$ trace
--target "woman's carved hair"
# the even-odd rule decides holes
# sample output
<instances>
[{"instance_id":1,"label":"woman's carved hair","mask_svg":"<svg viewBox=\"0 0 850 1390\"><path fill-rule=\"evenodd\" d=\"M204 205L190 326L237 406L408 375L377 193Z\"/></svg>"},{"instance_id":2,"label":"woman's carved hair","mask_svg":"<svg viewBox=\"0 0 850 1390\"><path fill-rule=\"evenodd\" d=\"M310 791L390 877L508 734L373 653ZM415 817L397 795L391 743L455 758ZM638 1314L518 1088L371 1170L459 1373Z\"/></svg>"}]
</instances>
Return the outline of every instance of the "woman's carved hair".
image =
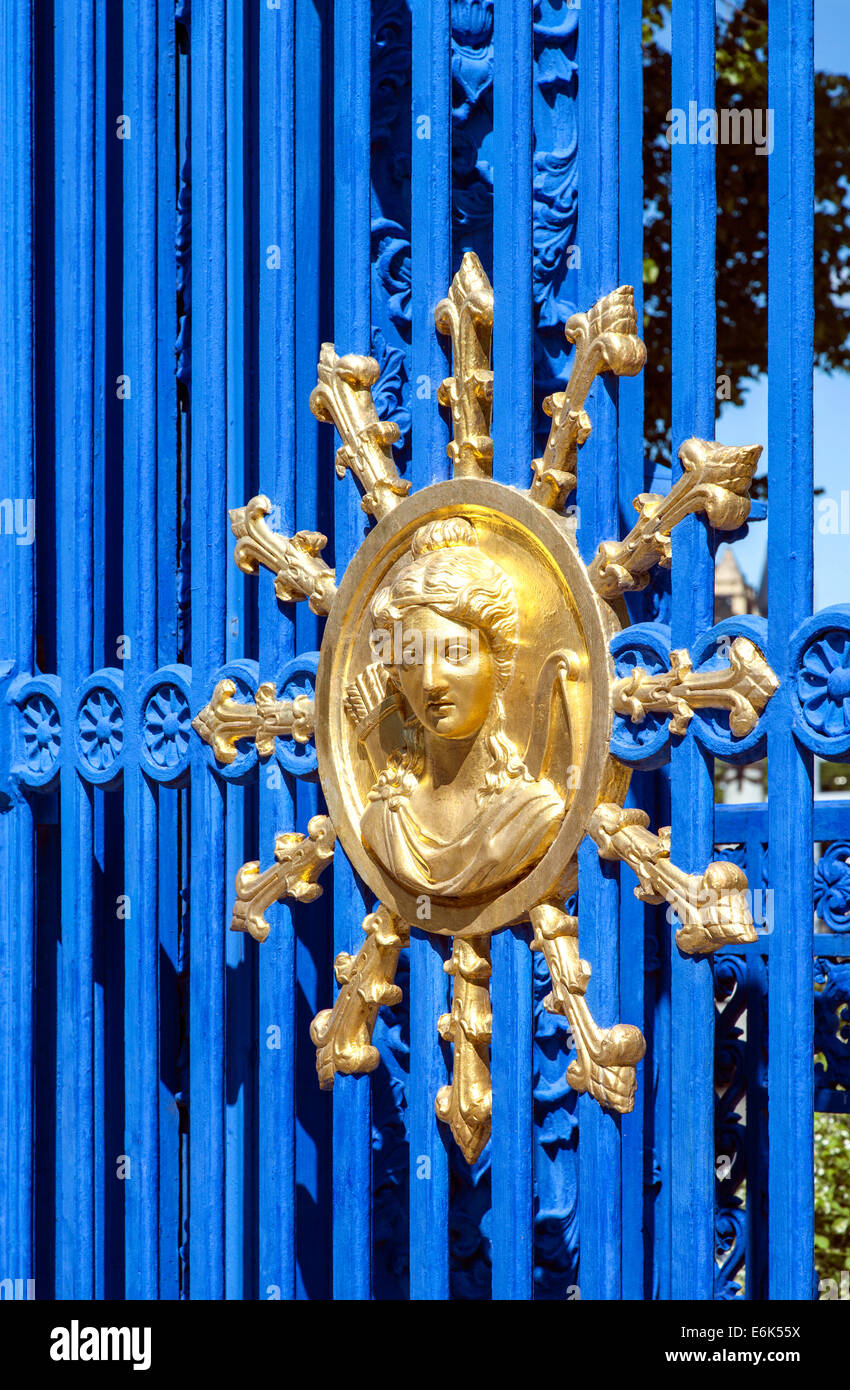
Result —
<instances>
[{"instance_id":1,"label":"woman's carved hair","mask_svg":"<svg viewBox=\"0 0 850 1390\"><path fill-rule=\"evenodd\" d=\"M425 607L463 625L480 630L486 638L493 658L498 690L504 690L510 676L518 643L518 611L513 583L503 569L478 548L478 539L473 523L461 517L449 517L422 525L414 534L411 544L412 559L392 584L381 589L372 601L371 614L374 627L388 629L410 607Z\"/></svg>"},{"instance_id":2,"label":"woman's carved hair","mask_svg":"<svg viewBox=\"0 0 850 1390\"><path fill-rule=\"evenodd\" d=\"M388 630L410 608L425 607L463 625L478 629L489 644L496 680L496 695L488 744L493 761L479 795L480 803L503 788L513 778L531 779L515 747L505 734L505 715L501 697L510 677L518 644L518 611L514 585L505 571L478 548L478 538L473 524L463 517L449 517L422 525L411 539L411 560L392 583L378 591L370 605L373 627ZM424 730L414 715L405 724L405 748L393 754L369 795L371 800L410 796L424 770Z\"/></svg>"}]
</instances>

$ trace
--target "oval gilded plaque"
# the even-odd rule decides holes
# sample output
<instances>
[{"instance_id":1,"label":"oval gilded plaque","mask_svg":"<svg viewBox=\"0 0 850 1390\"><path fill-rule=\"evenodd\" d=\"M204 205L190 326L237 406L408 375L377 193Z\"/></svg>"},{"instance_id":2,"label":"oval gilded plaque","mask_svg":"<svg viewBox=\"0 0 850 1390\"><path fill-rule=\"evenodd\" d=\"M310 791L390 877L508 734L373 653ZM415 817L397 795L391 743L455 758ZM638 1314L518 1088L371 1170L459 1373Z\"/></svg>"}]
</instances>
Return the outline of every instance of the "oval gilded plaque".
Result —
<instances>
[{"instance_id":1,"label":"oval gilded plaque","mask_svg":"<svg viewBox=\"0 0 850 1390\"><path fill-rule=\"evenodd\" d=\"M571 536L568 519L491 480L461 479L434 485L407 499L375 526L346 570L324 634L316 686L318 774L345 853L377 897L402 918L437 934L480 935L522 919L534 904L553 894L563 897L575 887L575 853L597 803L624 798L629 773L608 755L611 727L609 638L619 626L614 608L596 598Z\"/></svg>"}]
</instances>

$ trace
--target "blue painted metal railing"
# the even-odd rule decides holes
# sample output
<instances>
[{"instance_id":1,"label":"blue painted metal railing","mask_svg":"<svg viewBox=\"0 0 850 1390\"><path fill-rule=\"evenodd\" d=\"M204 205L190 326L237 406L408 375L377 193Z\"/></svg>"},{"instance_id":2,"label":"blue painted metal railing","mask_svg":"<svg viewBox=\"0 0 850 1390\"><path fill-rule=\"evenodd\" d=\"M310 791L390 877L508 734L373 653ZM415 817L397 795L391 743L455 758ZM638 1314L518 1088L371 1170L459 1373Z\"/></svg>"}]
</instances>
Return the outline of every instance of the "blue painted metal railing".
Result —
<instances>
[{"instance_id":1,"label":"blue painted metal railing","mask_svg":"<svg viewBox=\"0 0 850 1390\"><path fill-rule=\"evenodd\" d=\"M355 944L368 898L340 856L318 903L275 907L265 948L226 930L234 872L280 829L302 828L321 805L312 750L281 742L270 760L245 747L227 768L191 733L191 719L226 674L243 696L274 675L281 694L311 689L321 629L305 605L285 609L233 567L227 509L265 491L280 530L326 530L341 571L366 527L353 487L333 484L332 447L307 409L321 340L379 357L381 414L401 425L400 463L417 488L447 475L446 428L434 401L447 361L432 316L464 249L475 248L495 283L494 474L522 487L542 424L539 402L566 373L565 317L621 282L641 286L642 262L640 2L571 5L382 0L237 8L219 0L151 4L13 0L3 9L0 176L9 233L0 247L4 372L0 393L4 498L36 510L35 545L0 534L2 720L0 724L0 1037L4 1058L0 1120L0 1281L34 1278L37 1296L245 1298L718 1297L754 1296L806 1298L812 1295L812 1117L817 1047L819 1108L846 1109L849 1062L836 1019L850 992L840 948L850 909L844 874L850 803L811 803L811 756L844 759L850 746L841 697L850 651L848 610L811 615L811 4L782 0L771 7L769 76L777 144L770 161L770 622L712 620L713 537L693 518L675 532L673 590L634 597L634 627L614 645L619 665L667 665L671 641L708 663L720 638L743 632L760 640L785 684L752 737L732 741L724 717L699 711L681 740L658 721L615 727L615 751L636 769L631 794L659 826L672 820L674 857L693 870L721 843L772 901L772 930L753 947L694 962L671 952L669 925L591 852L580 860L579 926L598 1020L639 1022L649 1041L634 1114L617 1119L568 1091L564 1026L542 1008L543 987L522 931L494 939L493 1139L472 1171L437 1129L432 1102L447 1070L434 1025L448 998L442 946L414 929L405 997L375 1028L384 1063L372 1078L338 1077L332 1100L317 1090L308 1020L329 1001L332 954ZM714 161L710 145L673 148L673 440L714 431ZM595 386L577 496L582 554L627 525L632 497L646 488L640 378ZM713 106L714 7L710 0L673 0L673 105ZM756 761L767 745L770 783L767 806L713 806L712 759ZM812 935L812 898L834 935Z\"/></svg>"},{"instance_id":2,"label":"blue painted metal railing","mask_svg":"<svg viewBox=\"0 0 850 1390\"><path fill-rule=\"evenodd\" d=\"M427 0L411 8L411 206L418 209L417 219L411 223L411 381L425 386L411 393L412 454L409 472L414 489L448 477L447 428L436 407L436 385L448 374L442 338L431 331L434 307L452 276L451 137L451 36L449 0ZM449 1295L449 1158L444 1134L433 1123L433 1098L449 1078L444 1051L431 1021L449 1010L448 979L443 969L446 953L442 940L412 929L409 951L410 1054L418 1060L410 1075L408 1109L409 1179L409 1294L412 1299L446 1299Z\"/></svg>"},{"instance_id":3,"label":"blue painted metal railing","mask_svg":"<svg viewBox=\"0 0 850 1390\"><path fill-rule=\"evenodd\" d=\"M670 1009L670 1046L674 1068L671 1083L670 1153L671 1231L689 1231L689 1239L671 1264L670 1296L675 1299L711 1298L713 1283L714 1223L713 1200L713 1012L712 967L708 957L691 963L675 950L671 954ZM673 145L671 154L672 382L672 440L674 452L691 433L706 439L714 436L716 355L714 295L716 196L713 145ZM686 739L671 751L671 828L677 861L690 873L710 860L713 843L713 761L696 739ZM713 537L702 519L690 516L675 530L670 621L672 646L690 648L698 635L712 625L714 606ZM695 99L699 109L714 109L715 0L675 0L672 9L672 108L685 108ZM674 461L674 477L682 470Z\"/></svg>"}]
</instances>

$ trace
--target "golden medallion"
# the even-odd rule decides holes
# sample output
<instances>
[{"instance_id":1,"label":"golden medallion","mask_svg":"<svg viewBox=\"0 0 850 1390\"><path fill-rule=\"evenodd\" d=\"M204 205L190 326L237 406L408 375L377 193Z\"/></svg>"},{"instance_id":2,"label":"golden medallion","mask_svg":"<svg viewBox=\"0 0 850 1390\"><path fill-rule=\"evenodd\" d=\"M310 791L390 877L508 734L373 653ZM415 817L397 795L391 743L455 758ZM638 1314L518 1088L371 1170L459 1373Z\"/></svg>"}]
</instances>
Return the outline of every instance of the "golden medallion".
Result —
<instances>
[{"instance_id":1,"label":"golden medallion","mask_svg":"<svg viewBox=\"0 0 850 1390\"><path fill-rule=\"evenodd\" d=\"M337 1002L316 1016L311 1029L321 1086L332 1087L335 1074L371 1072L380 1060L370 1038L379 1007L400 1000L394 972L412 927L455 939L447 970L454 980L452 1009L434 1024L455 1049L452 1081L434 1100L470 1163L479 1156L490 1132L490 934L529 922L533 949L543 951L552 981L547 1007L568 1017L576 1051L567 1073L570 1084L618 1112L631 1110L644 1039L633 1024L596 1025L584 997L591 967L578 954L578 922L563 906L577 886L577 847L590 834L601 857L626 861L638 876L638 897L673 906L681 951L701 953L755 939L743 872L731 863L710 863L702 875L685 874L670 861L669 831L653 834L642 811L622 809L630 773L609 751L615 711L640 721L649 709L671 713L683 731L696 705L727 707L748 733L777 684L753 643L737 644L729 671L694 676L685 651L668 674L617 679L608 643L629 622L621 594L645 586L654 563L671 564L670 529L687 514L702 510L717 529L736 529L750 512L748 490L760 451L688 439L679 452L684 472L667 496L646 493L634 501L639 520L627 538L602 544L589 567L579 556L567 498L575 487L578 451L592 429L584 405L595 375L635 375L645 363L630 286L621 287L565 325L575 349L568 386L543 403L552 423L544 457L530 461L533 479L527 492L491 480L492 290L476 256L467 254L435 316L437 328L452 337L453 375L440 386L439 401L451 409L453 478L412 494L391 457L398 427L378 419L372 398L378 363L323 345L311 409L340 432L337 474L355 473L374 524L341 578L320 557L326 538L312 531L281 537L265 524L272 503L260 496L230 514L240 569L270 568L281 600L305 600L326 619L314 700L278 701L272 681L259 686L254 706L233 700L234 684L222 681L194 726L222 762L233 761L235 742L252 736L266 754L279 734L315 740L327 815L313 817L307 835L279 834L272 867L249 863L239 871L232 928L266 938L265 909L279 897L313 898L336 841L379 903L363 922L366 939L358 954L336 957Z\"/></svg>"},{"instance_id":2,"label":"golden medallion","mask_svg":"<svg viewBox=\"0 0 850 1390\"><path fill-rule=\"evenodd\" d=\"M326 629L316 687L318 770L332 820L347 857L384 904L405 921L444 935L479 935L525 919L536 902L568 896L576 887L575 854L597 802L623 798L629 774L608 755L612 712L608 689L614 673L607 642L618 625L614 610L594 595L565 518L488 479L466 478L429 487L403 502L373 528L346 573Z\"/></svg>"}]
</instances>

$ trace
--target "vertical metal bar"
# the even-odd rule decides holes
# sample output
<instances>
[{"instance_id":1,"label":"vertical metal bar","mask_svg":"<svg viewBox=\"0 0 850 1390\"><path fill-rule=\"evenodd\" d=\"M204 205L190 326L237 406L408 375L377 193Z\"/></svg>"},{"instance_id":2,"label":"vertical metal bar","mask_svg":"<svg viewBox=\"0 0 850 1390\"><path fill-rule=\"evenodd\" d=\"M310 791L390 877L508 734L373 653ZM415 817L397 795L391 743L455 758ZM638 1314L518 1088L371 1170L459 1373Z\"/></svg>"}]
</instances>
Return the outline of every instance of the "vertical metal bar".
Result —
<instances>
[{"instance_id":1,"label":"vertical metal bar","mask_svg":"<svg viewBox=\"0 0 850 1390\"><path fill-rule=\"evenodd\" d=\"M494 209L493 213L494 281L494 407L493 412L494 476L499 482L527 485L533 450L532 183L532 0L503 0L494 11ZM491 1150L492 1178L492 1295L494 1299L531 1299L532 1290L533 1237L532 1216L532 962L525 933L505 930L494 937L492 955L492 1064L493 1110Z\"/></svg>"},{"instance_id":2,"label":"vertical metal bar","mask_svg":"<svg viewBox=\"0 0 850 1390\"><path fill-rule=\"evenodd\" d=\"M445 370L445 357L434 326L434 309L451 279L451 20L449 0L425 0L412 9L412 144L411 213L412 271L412 482L415 490L448 476L447 433L437 407L436 392ZM416 1066L411 1068L409 1106L410 1181L410 1299L447 1299L449 1294L448 1209L448 1160L445 1136L434 1112L436 1091L447 1081L445 1060L436 1027L437 1019L447 1009L448 979L443 969L446 954L439 939L414 931L410 946L410 1050Z\"/></svg>"},{"instance_id":3,"label":"vertical metal bar","mask_svg":"<svg viewBox=\"0 0 850 1390\"><path fill-rule=\"evenodd\" d=\"M227 507L244 505L249 480L246 381L251 349L246 283L252 261L246 243L246 209L254 192L247 152L251 142L249 91L253 73L251 43L241 6L227 8L226 100L227 176L226 190L228 398ZM226 655L228 662L246 655L247 597L253 598L258 587L254 581L249 584L228 555L225 574L226 596ZM273 186L277 179L275 151L261 165ZM234 830L232 808L228 805L228 840ZM280 22L281 13L272 13L273 22ZM260 44L265 30L260 25ZM260 89L260 102L266 90ZM274 121L269 128L276 133ZM259 191L262 198L264 181Z\"/></svg>"},{"instance_id":4,"label":"vertical metal bar","mask_svg":"<svg viewBox=\"0 0 850 1390\"><path fill-rule=\"evenodd\" d=\"M433 321L436 304L447 291L451 277L451 0L422 0L412 11L411 197L412 369L414 388L410 396L413 428L412 484L415 490L448 477L447 430L437 406L436 391L447 370L446 355Z\"/></svg>"},{"instance_id":5,"label":"vertical metal bar","mask_svg":"<svg viewBox=\"0 0 850 1390\"><path fill-rule=\"evenodd\" d=\"M247 477L247 457L245 383L253 360L247 320L246 289L251 261L246 261L245 226L251 188L245 159L251 142L245 127L250 118L251 58L244 6L228 6L226 16L227 262L227 508L242 506L254 491ZM253 1173L257 1164L253 1058L257 1056L253 984L257 955L256 944L242 933L225 932L228 1025L226 1042L227 1102L225 1121L225 1184L226 1298L242 1299L254 1296L256 1271ZM245 843L246 787L229 783L226 800L226 883L229 890L242 863L257 856L258 846ZM226 655L229 662L244 655L247 629L246 579L227 554L224 558L226 598ZM249 592L253 600L260 585L251 580ZM270 177L274 179L274 153L269 162Z\"/></svg>"},{"instance_id":6,"label":"vertical metal bar","mask_svg":"<svg viewBox=\"0 0 850 1390\"><path fill-rule=\"evenodd\" d=\"M813 552L812 372L813 368L813 0L773 0L769 17L769 105L775 116L774 148L769 160L768 435L771 477L768 561L770 596L768 659L784 684L772 705L768 736L768 849L770 886L774 892L774 929L770 944L769 989L769 1289L771 1299L812 1297L813 1227L813 1112L812 897L813 887L812 756L794 742L788 659L791 633L811 611Z\"/></svg>"},{"instance_id":7,"label":"vertical metal bar","mask_svg":"<svg viewBox=\"0 0 850 1390\"><path fill-rule=\"evenodd\" d=\"M749 1300L763 1300L767 1291L767 1267L768 1233L762 1216L766 1205L768 1176L763 1157L768 1154L766 1068L768 1052L766 1001L769 997L767 954L769 937L765 937L758 951L748 952L746 960L746 1071L747 1121L745 1133L747 1186L746 1191L746 1293ZM754 886L763 883L767 806L761 806L745 820L747 881Z\"/></svg>"},{"instance_id":8,"label":"vertical metal bar","mask_svg":"<svg viewBox=\"0 0 850 1390\"><path fill-rule=\"evenodd\" d=\"M32 4L20 3L5 8L2 15L3 82L0 109L0 188L7 219L5 235L0 241L0 316L5 367L0 385L0 438L2 442L2 493L22 505L26 517L29 499L34 499L35 403L33 213L33 85ZM6 1199L0 1222L0 1258L5 1277L25 1280L35 1278L33 1232L34 1140L34 915L35 829L31 800L13 793L13 804L3 817L3 848L9 889L0 906L0 1009L9 1032L4 1032L7 1057L0 1076L3 1092L0 1098L0 1163L6 1178ZM0 660L14 663L18 674L33 671L35 620L35 541L19 544L15 536L4 537L0 581L6 632Z\"/></svg>"},{"instance_id":9,"label":"vertical metal bar","mask_svg":"<svg viewBox=\"0 0 850 1390\"><path fill-rule=\"evenodd\" d=\"M179 425L175 360L177 274L176 269L178 154L177 61L174 11L168 6L158 6L157 73L157 431L156 483L157 497L156 570L157 626L157 667L178 660L177 631L178 626L177 551L181 516L177 450ZM177 978L180 888L178 807L182 792L161 787L158 796L158 844L157 848L159 968L159 1024L160 1068L158 1085L159 1135L159 1298L176 1299L179 1295L178 1258L179 1234L179 1113L175 1098L180 1012Z\"/></svg>"},{"instance_id":10,"label":"vertical metal bar","mask_svg":"<svg viewBox=\"0 0 850 1390\"><path fill-rule=\"evenodd\" d=\"M259 36L260 128L265 134L269 156L260 181L259 245L259 486L280 508L282 530L291 534L295 530L294 265L294 6L260 11ZM295 941L290 907L280 904L274 909L276 921L259 959L259 1131L269 1139L260 1168L260 1294L266 1298L268 1285L277 1286L283 1299L295 1296ZM277 666L294 653L294 624L291 612L281 612L269 584L260 593L260 678L273 680ZM285 782L272 762L277 778L270 786L264 769L260 770L260 836L263 847L271 847L276 832L293 827L294 797L290 779ZM280 1047L266 1047L267 1029L275 1023L280 1029Z\"/></svg>"},{"instance_id":11,"label":"vertical metal bar","mask_svg":"<svg viewBox=\"0 0 850 1390\"><path fill-rule=\"evenodd\" d=\"M178 815L180 798L185 795L181 790L160 788L158 795L158 880L159 966L158 970L160 1071L157 1090L158 1096L159 1170L160 1177L158 1242L159 1298L171 1300L179 1298L180 1192L180 1114L178 1103L177 1067L181 1043L181 1004L179 984L179 934L181 897L179 871L180 825Z\"/></svg>"},{"instance_id":12,"label":"vertical metal bar","mask_svg":"<svg viewBox=\"0 0 850 1390\"><path fill-rule=\"evenodd\" d=\"M585 310L602 295L617 287L619 276L619 38L618 7L614 0L602 0L580 13L578 54L579 76L578 122L579 180L578 234L581 257L579 272L579 303ZM595 380L589 396L593 430L579 457L577 497L579 508L578 543L585 562L591 559L599 542L617 533L618 430L617 411L619 379L606 376Z\"/></svg>"},{"instance_id":13,"label":"vertical metal bar","mask_svg":"<svg viewBox=\"0 0 850 1390\"><path fill-rule=\"evenodd\" d=\"M123 591L122 526L115 521L123 515L123 469L121 465L124 399L118 399L116 377L123 372L123 140L119 112L123 112L123 18L119 7L95 7L94 216L94 322L93 376L95 386L92 530L92 664L96 667L115 665L121 650L117 638L123 630ZM125 1292L124 1229L125 1182L115 1180L116 1156L126 1152L124 1125L124 922L113 932L104 928L116 919L116 907L125 890L123 874L123 812L117 792L97 787L92 791L94 876L98 889L94 899L93 1054L95 1298L101 1299Z\"/></svg>"},{"instance_id":14,"label":"vertical metal bar","mask_svg":"<svg viewBox=\"0 0 850 1390\"><path fill-rule=\"evenodd\" d=\"M643 68L640 59L642 24L640 0L622 0L619 4L619 219L618 278L634 288L638 333L643 322ZM633 520L632 500L644 487L643 410L644 373L634 377L619 377L618 460L619 509L628 529Z\"/></svg>"},{"instance_id":15,"label":"vertical metal bar","mask_svg":"<svg viewBox=\"0 0 850 1390\"><path fill-rule=\"evenodd\" d=\"M225 1115L225 1295L226 1299L249 1299L256 1296L256 1174L265 1161L260 1154L254 1088L257 1056L257 1023L253 987L256 944L242 934L228 931L225 939L227 992L227 1030L226 1043L227 1101ZM230 784L227 789L225 883L231 886L241 865L258 850L253 844L248 851L244 839L246 787Z\"/></svg>"},{"instance_id":16,"label":"vertical metal bar","mask_svg":"<svg viewBox=\"0 0 850 1390\"><path fill-rule=\"evenodd\" d=\"M177 185L175 192L176 229L174 266L177 316L175 345L177 417L174 501L178 510L175 588L175 638L180 659L191 664L192 603L191 598L191 431L190 412L191 370L191 43L189 6L183 5L174 14L176 53L175 77ZM177 794L177 879L179 894L174 935L179 986L181 1045L175 1064L175 1084L179 1087L177 1164L179 1183L176 1275L181 1297L189 1298L189 1265L190 1151L189 1120L190 1067L189 1044L190 1020L188 1014L191 990L189 979L191 923L191 858L192 778L197 776L190 763L190 783ZM193 682L192 711L198 709Z\"/></svg>"},{"instance_id":17,"label":"vertical metal bar","mask_svg":"<svg viewBox=\"0 0 850 1390\"><path fill-rule=\"evenodd\" d=\"M370 353L370 128L371 12L369 0L337 0L334 10L334 329L338 352ZM371 1116L369 1077L337 1076L333 1095L333 1290L335 1298L367 1299L371 1292ZM340 854L334 866L334 949L356 953L362 940L360 929L364 908L362 888ZM341 577L363 534L363 515L352 479L345 478L336 488L334 507L334 552L337 575Z\"/></svg>"},{"instance_id":18,"label":"vertical metal bar","mask_svg":"<svg viewBox=\"0 0 850 1390\"><path fill-rule=\"evenodd\" d=\"M641 57L642 29L642 0L619 0L619 56L618 153L619 204L618 213L619 235L617 278L632 285L639 333L643 320L643 71ZM633 523L632 499L645 487L644 442L643 438L645 377L643 371L636 376L620 378L618 382L618 477L621 514L628 530Z\"/></svg>"},{"instance_id":19,"label":"vertical metal bar","mask_svg":"<svg viewBox=\"0 0 850 1390\"><path fill-rule=\"evenodd\" d=\"M713 1071L714 1004L711 967L707 958L686 958L674 946L671 970L671 1050L674 1063L671 1110L672 1294L673 1299L710 1299L713 1295L714 1257L714 1208ZM713 145L686 143L672 146L672 443L674 454L687 436L714 438L715 328L715 162ZM713 762L692 737L671 752L671 813L673 857L685 871L701 871L712 857L714 838ZM702 518L688 517L673 533L671 636L674 647L689 647L695 637L713 623L714 571L712 538ZM714 109L715 0L672 0L672 106L688 111L691 102L699 109ZM681 475L681 466L674 460L673 479Z\"/></svg>"},{"instance_id":20,"label":"vertical metal bar","mask_svg":"<svg viewBox=\"0 0 850 1390\"><path fill-rule=\"evenodd\" d=\"M652 1127L652 1149L662 1180L653 1205L652 1223L653 1227L652 1252L654 1263L652 1274L652 1298L671 1299L671 1264L672 1252L671 1219L672 1197L669 1176L673 1162L671 1142L671 1094L673 1063L671 1048L671 951L664 938L669 931L666 921L666 907L657 908L655 925L657 961L656 988L651 1026L653 1035L648 1040L648 1053L653 1062L654 1093L649 1102ZM669 764L657 772L654 825L669 825L670 773Z\"/></svg>"},{"instance_id":21,"label":"vertical metal bar","mask_svg":"<svg viewBox=\"0 0 850 1390\"><path fill-rule=\"evenodd\" d=\"M125 1151L130 1160L130 1179L125 1185L125 1291L128 1298L158 1298L159 1133L157 1097L159 1084L158 991L157 794L143 773L140 761L140 686L156 667L156 608L152 600L156 587L157 332L157 15L154 7L134 5L124 8L124 94L122 111L132 122L123 153L124 270L124 337L121 370L131 382L123 414L125 519L123 632L130 640L130 660L124 663L128 715L125 742L124 802L125 820L125 893L131 909L124 920Z\"/></svg>"},{"instance_id":22,"label":"vertical metal bar","mask_svg":"<svg viewBox=\"0 0 850 1390\"><path fill-rule=\"evenodd\" d=\"M642 0L621 0L619 11L619 218L618 279L633 285L638 326L643 318L642 268L643 264L643 74L641 58ZM642 1299L647 1288L644 1255L644 1117L648 1094L643 1063L638 1070L637 1096L634 1111L622 1119L622 1298ZM618 381L618 469L619 511L624 529L631 527L632 499L644 490L643 402L644 378L642 373L635 377ZM623 1021L643 1025L645 1006L645 935L647 927L647 908L626 890L620 902L620 984ZM652 792L652 778L637 773L632 782L630 804L644 805Z\"/></svg>"},{"instance_id":23,"label":"vertical metal bar","mask_svg":"<svg viewBox=\"0 0 850 1390\"><path fill-rule=\"evenodd\" d=\"M650 1069L642 1061L637 1068L637 1091L633 1112L622 1117L622 1298L640 1300L646 1296L647 1270L645 1266L644 1219L645 1179L645 1114L651 1099ZM620 1002L624 1021L644 1027L646 996L645 982L646 932L647 907L628 892L623 894L620 903ZM651 775L637 773L633 777L626 805L644 808L652 804Z\"/></svg>"},{"instance_id":24,"label":"vertical metal bar","mask_svg":"<svg viewBox=\"0 0 850 1390\"><path fill-rule=\"evenodd\" d=\"M177 82L177 43L174 14L169 7L158 6L157 46L157 219L157 457L157 666L179 660L177 641L178 615L177 564L180 512L177 444L179 425L175 363L175 343L177 331L177 192L181 158Z\"/></svg>"},{"instance_id":25,"label":"vertical metal bar","mask_svg":"<svg viewBox=\"0 0 850 1390\"><path fill-rule=\"evenodd\" d=\"M619 283L619 40L618 7L615 0L602 0L581 12L579 26L579 243L581 250L578 299L584 309ZM621 1119L584 1095L579 1102L579 1173L581 1246L580 1283L582 1299L619 1299L621 1295ZM582 952L594 965L587 996L592 1013L602 1027L620 1020L619 975L619 875L616 865L599 863L593 844L586 840L579 848L579 936ZM577 498L579 510L578 544L584 560L590 559L600 541L618 533L618 381L596 381L588 407L594 430L579 459Z\"/></svg>"},{"instance_id":26,"label":"vertical metal bar","mask_svg":"<svg viewBox=\"0 0 850 1390\"><path fill-rule=\"evenodd\" d=\"M58 618L58 670L62 683L64 748L60 795L62 850L60 896L62 933L58 1006L58 1169L56 1297L91 1298L94 1294L93 930L92 792L81 780L74 765L73 736L77 687L92 667L92 611L78 596L92 592L92 515L94 436L93 324L94 306L94 7L90 0L72 4L64 0L55 9L56 123L56 245L62 252L56 263L56 503Z\"/></svg>"},{"instance_id":27,"label":"vertical metal bar","mask_svg":"<svg viewBox=\"0 0 850 1390\"><path fill-rule=\"evenodd\" d=\"M313 417L309 404L322 339L330 336L332 233L328 211L332 195L330 86L331 80L331 0L300 10L295 28L296 72L310 72L310 80L296 82L295 146L296 224L295 320L296 529L330 531L333 495L327 481L332 478L331 433ZM314 1053L305 1034L310 1021L325 1003L331 972L332 895L326 891L313 905L303 905L295 915L297 996L301 1003L296 1015L296 1176L298 1208L305 1218L296 1224L296 1298L326 1299L331 1287L331 1097L319 1089ZM322 621L302 602L295 606L296 651L303 653L318 648ZM296 790L296 824L302 828L325 806L316 780L299 778Z\"/></svg>"},{"instance_id":28,"label":"vertical metal bar","mask_svg":"<svg viewBox=\"0 0 850 1390\"><path fill-rule=\"evenodd\" d=\"M224 659L225 609L225 555L229 552L226 513L227 418L226 283L225 0L196 0L191 15L192 294L191 587L193 710L199 710L208 700L210 680ZM192 765L190 876L190 1106L189 1281L193 1299L224 1297L225 932L226 928L224 790L218 778L208 769L202 740L192 739Z\"/></svg>"}]
</instances>

